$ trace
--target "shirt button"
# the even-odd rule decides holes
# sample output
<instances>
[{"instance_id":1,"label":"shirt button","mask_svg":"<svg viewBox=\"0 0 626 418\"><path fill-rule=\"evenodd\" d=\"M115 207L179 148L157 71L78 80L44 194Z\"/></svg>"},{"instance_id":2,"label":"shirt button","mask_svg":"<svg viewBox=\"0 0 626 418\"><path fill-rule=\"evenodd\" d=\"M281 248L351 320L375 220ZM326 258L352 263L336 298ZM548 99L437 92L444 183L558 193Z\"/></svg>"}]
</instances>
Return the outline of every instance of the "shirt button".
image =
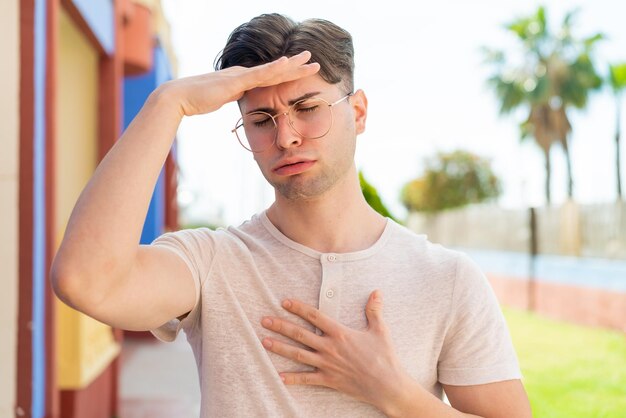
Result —
<instances>
[{"instance_id":1,"label":"shirt button","mask_svg":"<svg viewBox=\"0 0 626 418\"><path fill-rule=\"evenodd\" d=\"M326 297L328 298L332 298L334 295L334 290L332 289L328 289L326 292Z\"/></svg>"},{"instance_id":2,"label":"shirt button","mask_svg":"<svg viewBox=\"0 0 626 418\"><path fill-rule=\"evenodd\" d=\"M328 255L327 259L332 262L336 261L337 257L334 255Z\"/></svg>"}]
</instances>

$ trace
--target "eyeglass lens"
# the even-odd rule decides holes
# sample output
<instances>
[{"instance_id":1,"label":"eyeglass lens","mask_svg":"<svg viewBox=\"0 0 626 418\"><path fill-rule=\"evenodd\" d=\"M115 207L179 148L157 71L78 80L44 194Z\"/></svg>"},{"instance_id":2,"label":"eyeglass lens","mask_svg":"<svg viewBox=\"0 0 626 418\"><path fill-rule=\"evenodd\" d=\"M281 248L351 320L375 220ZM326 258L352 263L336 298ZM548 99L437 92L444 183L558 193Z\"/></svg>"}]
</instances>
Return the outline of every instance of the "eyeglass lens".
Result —
<instances>
[{"instance_id":1,"label":"eyeglass lens","mask_svg":"<svg viewBox=\"0 0 626 418\"><path fill-rule=\"evenodd\" d=\"M301 101L290 107L288 115L290 125L298 135L305 139L314 139L325 135L330 129L332 122L331 108L327 102L322 99L313 98ZM254 112L243 116L237 126L236 133L239 140L246 149L255 152L260 152L272 146L275 140L277 132L277 120L281 115L273 117L269 114L264 112Z\"/></svg>"}]
</instances>

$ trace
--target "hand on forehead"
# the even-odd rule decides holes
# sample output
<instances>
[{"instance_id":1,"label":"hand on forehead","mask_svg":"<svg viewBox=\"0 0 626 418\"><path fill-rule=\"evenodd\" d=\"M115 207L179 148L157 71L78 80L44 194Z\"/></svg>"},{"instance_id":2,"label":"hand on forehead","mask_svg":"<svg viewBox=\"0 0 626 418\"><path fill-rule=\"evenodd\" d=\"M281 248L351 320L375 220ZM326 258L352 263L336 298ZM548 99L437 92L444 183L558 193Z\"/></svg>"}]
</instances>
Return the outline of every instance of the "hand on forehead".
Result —
<instances>
[{"instance_id":1,"label":"hand on forehead","mask_svg":"<svg viewBox=\"0 0 626 418\"><path fill-rule=\"evenodd\" d=\"M261 109L266 111L271 110L285 109L296 102L305 99L313 97L332 98L332 91L335 86L326 82L317 73L309 76L271 86L259 87L246 91L239 103L242 112L248 112Z\"/></svg>"}]
</instances>

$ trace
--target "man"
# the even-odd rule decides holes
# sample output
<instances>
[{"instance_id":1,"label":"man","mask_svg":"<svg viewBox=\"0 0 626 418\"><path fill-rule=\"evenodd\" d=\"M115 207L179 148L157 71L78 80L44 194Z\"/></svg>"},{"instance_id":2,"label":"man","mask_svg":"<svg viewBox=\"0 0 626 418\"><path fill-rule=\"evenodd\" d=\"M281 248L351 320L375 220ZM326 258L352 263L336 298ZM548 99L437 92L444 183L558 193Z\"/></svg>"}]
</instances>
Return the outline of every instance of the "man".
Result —
<instances>
[{"instance_id":1,"label":"man","mask_svg":"<svg viewBox=\"0 0 626 418\"><path fill-rule=\"evenodd\" d=\"M356 136L365 130L368 103L364 92L353 88L353 52L350 34L330 22L312 19L298 24L281 15L262 15L234 30L217 62L217 72L169 82L154 91L137 117L102 162L77 202L51 272L57 295L72 307L116 328L150 331L169 342L184 328L197 360L202 396L202 416L293 416L512 417L530 417L530 411L506 325L484 276L467 257L435 245L372 211L361 194L354 159ZM150 246L137 245L151 194L182 117L211 112L236 99L243 114L233 131L276 191L273 205L240 226L212 231L207 229L187 230L162 235ZM452 407L440 401L444 388Z\"/></svg>"}]
</instances>

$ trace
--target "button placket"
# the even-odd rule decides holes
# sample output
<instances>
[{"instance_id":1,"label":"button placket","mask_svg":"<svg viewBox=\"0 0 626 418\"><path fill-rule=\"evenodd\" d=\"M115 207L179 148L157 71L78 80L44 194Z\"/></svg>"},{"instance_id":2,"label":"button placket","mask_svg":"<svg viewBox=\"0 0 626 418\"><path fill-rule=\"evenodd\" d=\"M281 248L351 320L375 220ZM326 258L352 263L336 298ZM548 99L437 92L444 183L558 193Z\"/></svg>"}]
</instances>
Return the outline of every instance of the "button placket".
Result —
<instances>
[{"instance_id":1,"label":"button placket","mask_svg":"<svg viewBox=\"0 0 626 418\"><path fill-rule=\"evenodd\" d=\"M320 311L333 318L338 320L339 305L340 301L339 294L339 286L341 282L342 268L339 258L336 254L324 254L319 258L322 266L322 278L319 299L319 307Z\"/></svg>"}]
</instances>

